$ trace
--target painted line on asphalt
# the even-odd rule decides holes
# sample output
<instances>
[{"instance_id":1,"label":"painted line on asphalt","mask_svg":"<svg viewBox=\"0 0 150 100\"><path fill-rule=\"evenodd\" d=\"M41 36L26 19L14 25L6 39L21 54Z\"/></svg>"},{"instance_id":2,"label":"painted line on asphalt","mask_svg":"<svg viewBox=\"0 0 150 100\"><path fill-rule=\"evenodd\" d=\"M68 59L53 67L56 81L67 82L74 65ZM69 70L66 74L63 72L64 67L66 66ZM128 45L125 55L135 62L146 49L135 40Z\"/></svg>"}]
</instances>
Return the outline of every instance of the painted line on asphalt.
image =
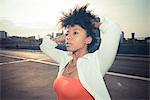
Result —
<instances>
[{"instance_id":1,"label":"painted line on asphalt","mask_svg":"<svg viewBox=\"0 0 150 100\"><path fill-rule=\"evenodd\" d=\"M26 62L30 61L30 59L26 59L24 60L14 61L10 62L0 63L0 65L13 64L15 63Z\"/></svg>"},{"instance_id":2,"label":"painted line on asphalt","mask_svg":"<svg viewBox=\"0 0 150 100\"><path fill-rule=\"evenodd\" d=\"M129 78L141 80L148 81L150 81L150 78L148 78L137 76L130 75L118 73L110 72L106 72L107 75L111 75L116 76Z\"/></svg>"},{"instance_id":3,"label":"painted line on asphalt","mask_svg":"<svg viewBox=\"0 0 150 100\"><path fill-rule=\"evenodd\" d=\"M117 73L111 72L106 72L106 74L116 76L128 78L137 79L146 81L150 81L150 78L148 78L137 76L130 75ZM49 65L59 66L59 64L49 62L37 60L31 60L33 61L45 64L51 64Z\"/></svg>"},{"instance_id":4,"label":"painted line on asphalt","mask_svg":"<svg viewBox=\"0 0 150 100\"><path fill-rule=\"evenodd\" d=\"M44 64L48 64L56 66L59 66L59 64L49 62L45 61L41 61L41 60L46 59L48 58L38 59L40 60L33 59L29 59L21 57L13 56L8 55L0 54L2 56L4 56L13 58L24 59L19 61L14 61L10 62L0 63L0 65L9 64L18 63L22 62L26 62L30 61L37 62ZM111 75L116 76L129 78L142 80L146 81L150 81L150 78L148 78L137 76L130 75L117 73L111 72L106 72L107 75Z\"/></svg>"},{"instance_id":5,"label":"painted line on asphalt","mask_svg":"<svg viewBox=\"0 0 150 100\"><path fill-rule=\"evenodd\" d=\"M34 59L30 59L30 61L36 62L44 64L48 64L56 66L59 66L59 64L50 62L38 60Z\"/></svg>"},{"instance_id":6,"label":"painted line on asphalt","mask_svg":"<svg viewBox=\"0 0 150 100\"><path fill-rule=\"evenodd\" d=\"M40 58L42 59L37 59L40 60L49 60L49 58Z\"/></svg>"},{"instance_id":7,"label":"painted line on asphalt","mask_svg":"<svg viewBox=\"0 0 150 100\"><path fill-rule=\"evenodd\" d=\"M150 61L150 59L148 58L139 58L127 57L122 57L116 56L116 58L114 59L119 60L123 60L121 59L126 60L131 60L136 61L134 60L139 61L143 61L147 62Z\"/></svg>"},{"instance_id":8,"label":"painted line on asphalt","mask_svg":"<svg viewBox=\"0 0 150 100\"><path fill-rule=\"evenodd\" d=\"M121 56L130 57L144 57L149 58L150 56L150 55L146 55L136 54L119 54L121 53L117 54L117 56Z\"/></svg>"},{"instance_id":9,"label":"painted line on asphalt","mask_svg":"<svg viewBox=\"0 0 150 100\"><path fill-rule=\"evenodd\" d=\"M58 64L44 61L41 60L47 60L49 58L43 58L38 60L34 59L26 58L15 56L10 55L0 54L0 56L3 56L13 58L22 59L24 60L14 61L2 63L0 63L0 65L9 64L15 63L24 62L32 61L41 63L46 64L54 65L55 66L60 66Z\"/></svg>"},{"instance_id":10,"label":"painted line on asphalt","mask_svg":"<svg viewBox=\"0 0 150 100\"><path fill-rule=\"evenodd\" d=\"M23 59L23 60L26 59L33 59L31 58L27 58L21 57L10 55L0 54L0 56L10 57L10 58ZM42 59L37 59L40 60L48 60L50 58L40 58Z\"/></svg>"},{"instance_id":11,"label":"painted line on asphalt","mask_svg":"<svg viewBox=\"0 0 150 100\"><path fill-rule=\"evenodd\" d=\"M27 58L15 56L3 54L0 54L0 56L3 56L12 58L23 59L27 59Z\"/></svg>"}]
</instances>

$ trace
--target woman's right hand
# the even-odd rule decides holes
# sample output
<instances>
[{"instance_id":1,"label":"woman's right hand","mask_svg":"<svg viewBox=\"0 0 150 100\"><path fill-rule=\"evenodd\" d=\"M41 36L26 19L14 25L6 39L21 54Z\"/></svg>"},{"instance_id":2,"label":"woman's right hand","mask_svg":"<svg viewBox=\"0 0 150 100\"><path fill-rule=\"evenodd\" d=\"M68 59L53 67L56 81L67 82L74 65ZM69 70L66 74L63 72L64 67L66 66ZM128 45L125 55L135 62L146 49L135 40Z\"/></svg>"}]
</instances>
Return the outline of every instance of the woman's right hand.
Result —
<instances>
[{"instance_id":1,"label":"woman's right hand","mask_svg":"<svg viewBox=\"0 0 150 100\"><path fill-rule=\"evenodd\" d=\"M64 33L63 35L57 37L53 40L58 44L63 44L65 41L66 35Z\"/></svg>"}]
</instances>

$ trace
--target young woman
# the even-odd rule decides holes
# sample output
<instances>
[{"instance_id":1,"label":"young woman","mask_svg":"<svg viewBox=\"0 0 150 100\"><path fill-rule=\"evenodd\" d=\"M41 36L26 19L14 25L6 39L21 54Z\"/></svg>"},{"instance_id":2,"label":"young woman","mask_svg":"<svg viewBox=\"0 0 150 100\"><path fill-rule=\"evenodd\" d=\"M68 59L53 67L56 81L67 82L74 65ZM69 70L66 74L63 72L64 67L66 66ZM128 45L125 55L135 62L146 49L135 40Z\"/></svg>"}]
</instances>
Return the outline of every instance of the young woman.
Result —
<instances>
[{"instance_id":1,"label":"young woman","mask_svg":"<svg viewBox=\"0 0 150 100\"><path fill-rule=\"evenodd\" d=\"M93 50L93 48L97 41L95 36L96 36L94 32L95 26L93 22L94 19L95 21L96 16L89 11L86 10L87 6L84 6L80 8L75 8L74 10L69 13L64 15L60 20L62 27L65 28L65 32L66 30L65 36L62 36L61 38L54 41L50 40L48 36L45 36L41 45L40 46L41 50L52 59L58 63L59 65L59 70L58 75L55 81L54 82L54 89L56 93L58 100L109 100L111 99L106 87L103 77L108 70L111 66L115 58L115 56L117 52L121 32L118 26L105 18L101 18L101 20L100 29L102 33L101 36L101 44L98 50ZM58 44L57 43L63 42L64 40L66 44L67 51L63 51L55 48Z\"/></svg>"}]
</instances>

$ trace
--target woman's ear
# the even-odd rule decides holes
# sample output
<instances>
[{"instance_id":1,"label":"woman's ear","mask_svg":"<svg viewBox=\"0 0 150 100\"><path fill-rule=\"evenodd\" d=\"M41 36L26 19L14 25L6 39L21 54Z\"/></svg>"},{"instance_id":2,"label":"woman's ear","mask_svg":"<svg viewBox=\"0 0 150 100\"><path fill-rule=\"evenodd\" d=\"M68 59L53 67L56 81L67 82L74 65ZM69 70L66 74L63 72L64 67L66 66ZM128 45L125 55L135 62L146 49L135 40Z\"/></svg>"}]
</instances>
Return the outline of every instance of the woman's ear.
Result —
<instances>
[{"instance_id":1,"label":"woman's ear","mask_svg":"<svg viewBox=\"0 0 150 100\"><path fill-rule=\"evenodd\" d=\"M89 35L86 39L86 44L90 44L92 41L92 37L90 36Z\"/></svg>"}]
</instances>

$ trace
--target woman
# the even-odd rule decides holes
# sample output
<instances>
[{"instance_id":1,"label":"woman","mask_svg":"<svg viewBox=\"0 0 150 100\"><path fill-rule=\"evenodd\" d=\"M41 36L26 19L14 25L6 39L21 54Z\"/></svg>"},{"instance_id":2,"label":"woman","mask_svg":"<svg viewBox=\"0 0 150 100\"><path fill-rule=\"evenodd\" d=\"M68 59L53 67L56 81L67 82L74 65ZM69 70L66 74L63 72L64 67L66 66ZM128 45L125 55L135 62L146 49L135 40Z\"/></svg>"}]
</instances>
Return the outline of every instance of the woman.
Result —
<instances>
[{"instance_id":1,"label":"woman","mask_svg":"<svg viewBox=\"0 0 150 100\"><path fill-rule=\"evenodd\" d=\"M102 21L100 25L100 29L102 33L101 36L101 44L99 49L95 51L93 48L97 41L95 36L96 36L94 32L95 26L93 22L94 19L95 21L96 16L89 11L86 10L87 6L84 6L80 8L75 8L74 10L69 13L64 15L60 20L62 27L64 27L66 32L66 36L62 36L60 39L56 39L55 41L50 40L48 36L45 37L40 47L43 52L59 64L59 70L58 75L54 83L54 89L56 93L58 100L109 100L111 99L106 87L103 77L108 70L112 64L115 58L115 56L117 52L121 32L118 26L110 21L103 18L101 18ZM64 41L65 40L67 51L63 51L55 48L58 44L56 44Z\"/></svg>"}]
</instances>

